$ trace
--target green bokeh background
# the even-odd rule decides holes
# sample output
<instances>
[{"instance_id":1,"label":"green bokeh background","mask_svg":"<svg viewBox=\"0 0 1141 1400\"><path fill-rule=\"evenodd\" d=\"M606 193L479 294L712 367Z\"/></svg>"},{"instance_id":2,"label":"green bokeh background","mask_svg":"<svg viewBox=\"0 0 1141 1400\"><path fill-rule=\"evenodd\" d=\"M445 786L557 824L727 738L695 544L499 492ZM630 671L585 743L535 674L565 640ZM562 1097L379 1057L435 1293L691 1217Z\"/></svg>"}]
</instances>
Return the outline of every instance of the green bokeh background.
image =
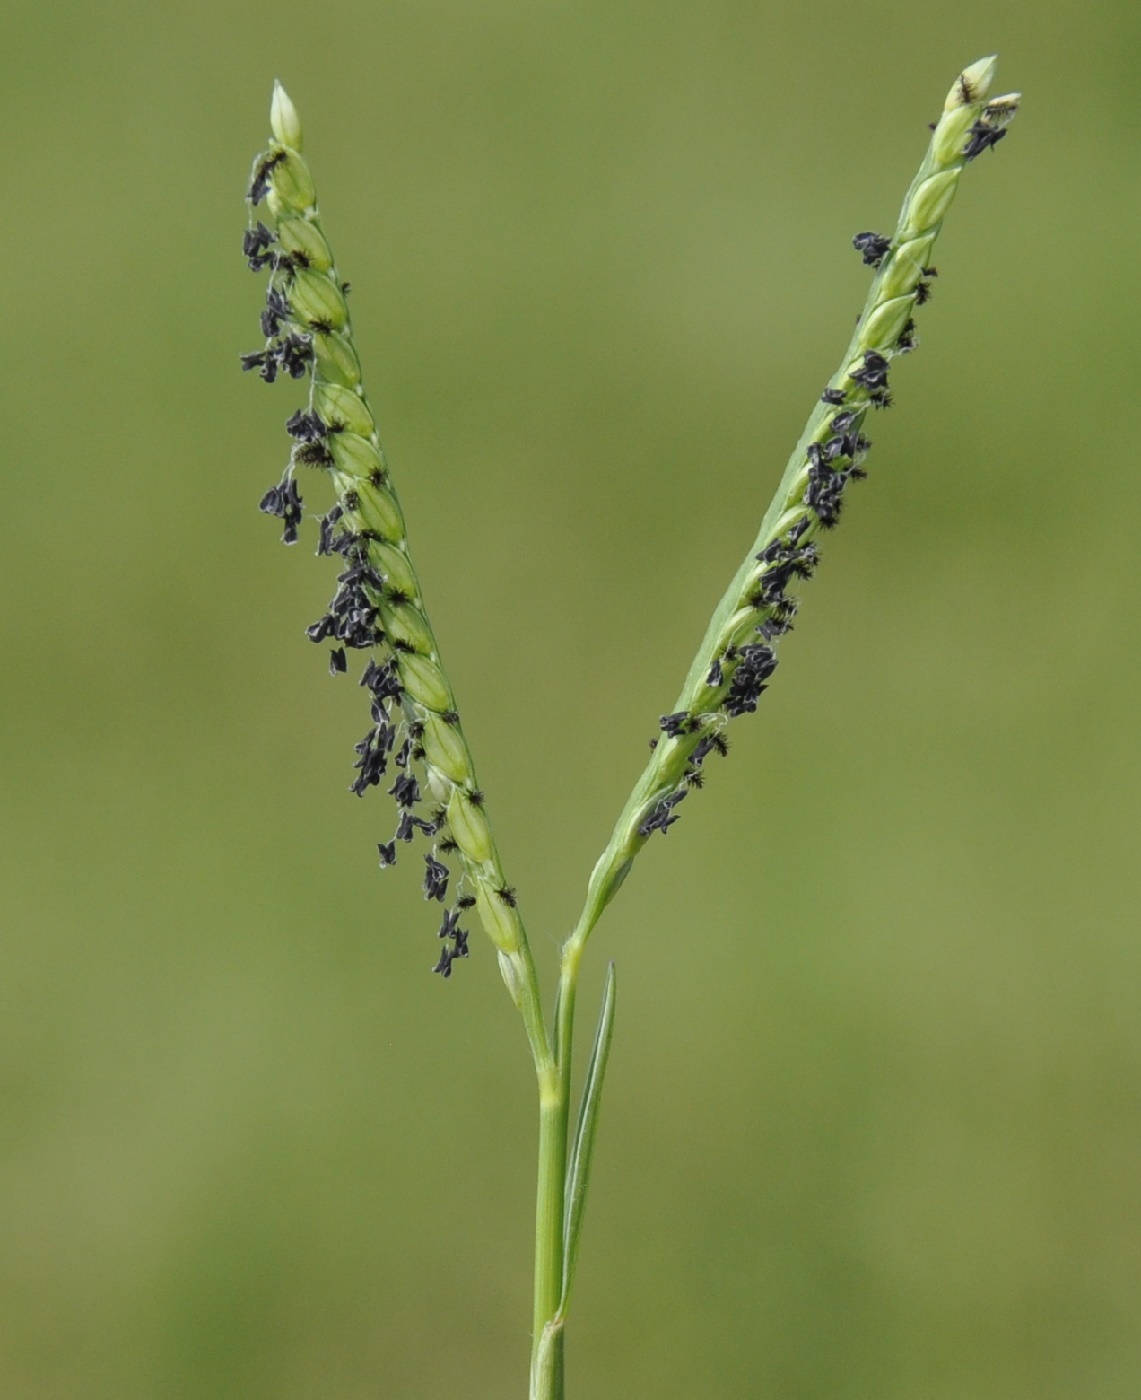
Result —
<instances>
[{"instance_id":1,"label":"green bokeh background","mask_svg":"<svg viewBox=\"0 0 1141 1400\"><path fill-rule=\"evenodd\" d=\"M506 860L547 979L597 853L865 294L852 232L889 226L958 67L994 49L1026 105L1008 141L970 169L945 230L920 353L896 371L897 411L875 419L871 480L854 493L768 698L669 839L650 846L591 947L587 1011L614 956L621 1002L569 1349L572 1399L1133 1400L1141 1383L1141 943L1138 938L1138 256L1141 11L1126 0L954 5L602 0L15 4L0 15L5 315L3 581L0 1392L6 1400L488 1400L525 1393L535 1104L524 1040L483 938L449 984L430 976L435 926L410 861L381 877L371 843L389 833L388 807L345 795L363 704L301 635L330 592L329 561L281 548L255 501L281 468L295 389L238 375L237 352L256 345L260 287L239 258L244 183L277 73L296 99L423 578Z\"/></svg>"}]
</instances>

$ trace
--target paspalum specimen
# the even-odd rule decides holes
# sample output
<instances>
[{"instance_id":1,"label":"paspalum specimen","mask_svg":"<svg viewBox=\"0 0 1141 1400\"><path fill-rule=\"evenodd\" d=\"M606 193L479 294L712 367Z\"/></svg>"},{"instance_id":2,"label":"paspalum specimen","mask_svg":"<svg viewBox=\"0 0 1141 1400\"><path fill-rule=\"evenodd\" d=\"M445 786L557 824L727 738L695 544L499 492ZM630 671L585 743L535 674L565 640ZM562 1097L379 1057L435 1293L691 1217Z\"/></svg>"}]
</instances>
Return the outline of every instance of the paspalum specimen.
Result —
<instances>
[{"instance_id":1,"label":"paspalum specimen","mask_svg":"<svg viewBox=\"0 0 1141 1400\"><path fill-rule=\"evenodd\" d=\"M395 804L377 846L380 866L394 866L401 848L420 844L425 899L442 905L436 971L445 979L467 955L473 914L496 950L503 981L522 1016L537 1074L540 1109L531 1400L563 1397L563 1339L613 1019L615 986L612 966L573 1134L570 1130L572 1042L577 978L585 942L645 842L677 822L682 803L703 783L707 759L727 754L730 722L755 710L777 667L777 644L793 628L799 589L820 563L819 537L838 524L849 484L865 477L868 413L892 405L889 375L894 359L918 344L914 314L931 296L933 246L967 164L1002 140L1018 105L1018 94L988 98L996 61L988 57L963 70L950 90L893 233L858 232L852 243L875 276L849 346L807 421L752 546L718 605L676 702L659 720L649 759L589 880L583 914L564 944L552 1019L547 1021L516 893L503 870L454 694L440 656L409 547L405 522L363 382L342 278L325 235L296 110L280 84L274 86L270 144L254 165L248 196L250 219L243 246L250 268L268 274L262 348L241 358L268 383L282 377L304 382L308 398L285 422L293 444L283 477L261 500L261 510L282 520L284 542L296 542L304 511L299 479L326 476L334 495L317 521L317 553L337 559L336 587L326 612L307 629L312 642L327 643L330 672L346 673L349 653L364 654L359 679L369 726L356 746L350 790L358 796L382 786Z\"/></svg>"}]
</instances>

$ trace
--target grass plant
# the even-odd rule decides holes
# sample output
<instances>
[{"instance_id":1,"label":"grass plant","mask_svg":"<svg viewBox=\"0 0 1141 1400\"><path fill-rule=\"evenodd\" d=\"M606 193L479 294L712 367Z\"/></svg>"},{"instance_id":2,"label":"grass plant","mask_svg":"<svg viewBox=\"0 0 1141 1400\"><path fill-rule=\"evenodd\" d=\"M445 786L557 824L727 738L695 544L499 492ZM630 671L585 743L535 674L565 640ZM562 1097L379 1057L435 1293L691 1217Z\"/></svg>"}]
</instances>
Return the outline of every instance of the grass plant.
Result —
<instances>
[{"instance_id":1,"label":"grass plant","mask_svg":"<svg viewBox=\"0 0 1141 1400\"><path fill-rule=\"evenodd\" d=\"M506 878L450 681L445 672L411 556L403 514L363 382L343 280L323 228L296 109L279 83L273 90L270 144L255 162L248 191L250 218L243 245L250 268L268 273L263 348L242 356L243 367L269 382L283 377L306 382L309 397L285 423L293 444L283 478L263 496L260 509L280 519L286 544L297 541L304 514L299 479L307 468L329 477L335 497L318 521L318 554L337 557L343 565L327 612L307 629L311 641L328 644L331 673L345 674L350 652L365 653L361 682L369 711L369 728L357 746L351 791L361 797L391 777L396 828L376 846L381 867L395 865L399 850L422 841L424 898L442 905L436 972L446 979L470 950L466 921L474 914L496 951L503 980L522 1018L537 1076L540 1109L530 1400L563 1400L564 1340L615 1013L616 979L612 964L573 1130L571 1070L578 977L587 940L646 842L678 821L680 804L704 784L707 760L727 754L729 722L755 710L778 664L777 645L793 627L800 587L820 563L819 537L839 522L848 485L864 477L869 442L863 430L870 414L891 406L891 362L918 344L914 314L931 294L933 248L966 166L1002 140L1018 106L1018 94L990 98L996 60L987 57L965 68L952 85L892 234L858 232L852 243L875 276L849 345L810 414L757 535L714 612L676 701L659 720L648 760L591 875L581 916L561 948L558 987L547 1017L515 889Z\"/></svg>"}]
</instances>

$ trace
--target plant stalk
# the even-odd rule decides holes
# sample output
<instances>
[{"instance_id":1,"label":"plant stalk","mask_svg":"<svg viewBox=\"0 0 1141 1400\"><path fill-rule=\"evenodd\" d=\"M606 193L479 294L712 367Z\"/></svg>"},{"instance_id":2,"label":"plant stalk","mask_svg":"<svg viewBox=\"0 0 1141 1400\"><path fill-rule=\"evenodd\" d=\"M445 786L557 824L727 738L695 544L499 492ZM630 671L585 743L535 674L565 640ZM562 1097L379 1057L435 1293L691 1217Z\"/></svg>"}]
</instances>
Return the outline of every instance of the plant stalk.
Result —
<instances>
[{"instance_id":1,"label":"plant stalk","mask_svg":"<svg viewBox=\"0 0 1141 1400\"><path fill-rule=\"evenodd\" d=\"M548 1335L548 1327L559 1313L563 1284L563 1238L567 1160L568 1101L560 1066L551 1065L538 1074L540 1113L536 1223L532 1371L532 1400L563 1400L563 1352L561 1324ZM545 1339L552 1350L544 1365L539 1365Z\"/></svg>"}]
</instances>

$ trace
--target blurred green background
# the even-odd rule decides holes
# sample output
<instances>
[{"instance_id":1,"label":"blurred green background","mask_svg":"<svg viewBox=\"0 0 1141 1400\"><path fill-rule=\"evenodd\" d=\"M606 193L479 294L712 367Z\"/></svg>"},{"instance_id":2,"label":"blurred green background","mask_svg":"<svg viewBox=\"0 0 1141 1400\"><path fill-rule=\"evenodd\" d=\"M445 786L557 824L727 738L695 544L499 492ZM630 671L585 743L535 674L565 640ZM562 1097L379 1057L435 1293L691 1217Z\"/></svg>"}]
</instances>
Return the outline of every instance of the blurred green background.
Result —
<instances>
[{"instance_id":1,"label":"blurred green background","mask_svg":"<svg viewBox=\"0 0 1141 1400\"><path fill-rule=\"evenodd\" d=\"M921 352L896 371L897 411L875 420L871 481L854 493L770 694L676 830L648 849L592 946L585 1016L612 955L621 979L617 1034L569 1344L572 1399L1125 1400L1141 1387L1141 1018L1137 340L1141 10L1123 0L999 6L659 0L44 4L15 0L2 13L5 310L3 581L0 1392L7 1400L342 1400L522 1397L528 1345L534 1106L525 1042L482 936L449 984L430 976L436 929L409 861L382 878L373 855L391 812L345 794L364 714L356 687L331 680L301 632L330 593L330 562L283 548L255 502L281 469L296 389L239 375L237 352L256 346L261 287L239 257L245 182L278 74L296 99L421 571L499 835L544 971L721 589L740 559L810 406L836 363L868 284L849 237L892 224L946 89L963 63L1000 51L998 88L1026 93L1009 140L970 169L943 235Z\"/></svg>"}]
</instances>

